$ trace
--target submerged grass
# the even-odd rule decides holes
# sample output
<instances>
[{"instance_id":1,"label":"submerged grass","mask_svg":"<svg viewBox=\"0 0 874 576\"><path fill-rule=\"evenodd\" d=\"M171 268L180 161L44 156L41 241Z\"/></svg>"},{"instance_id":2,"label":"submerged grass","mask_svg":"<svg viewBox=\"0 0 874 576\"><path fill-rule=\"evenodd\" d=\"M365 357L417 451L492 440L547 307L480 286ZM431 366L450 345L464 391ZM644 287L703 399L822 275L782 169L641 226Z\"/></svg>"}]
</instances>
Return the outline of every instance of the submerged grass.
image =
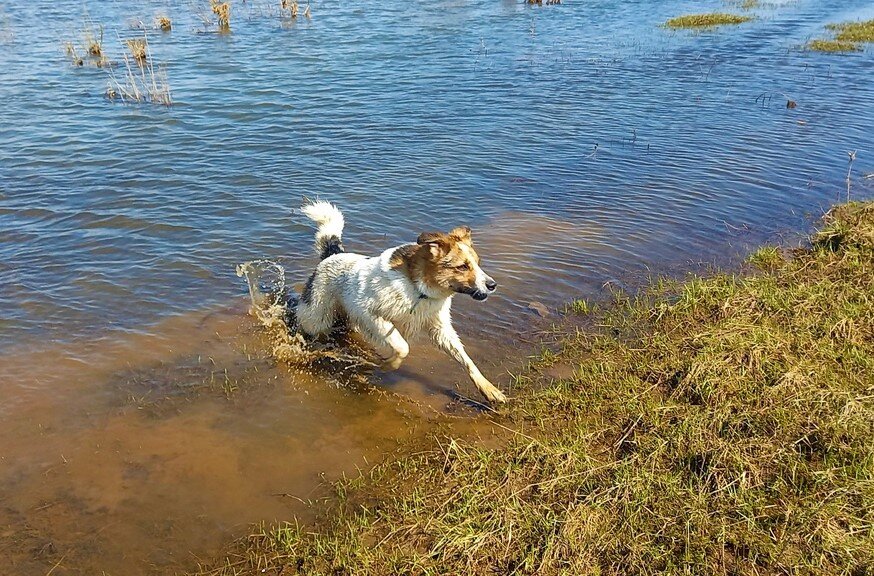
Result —
<instances>
[{"instance_id":1,"label":"submerged grass","mask_svg":"<svg viewBox=\"0 0 874 576\"><path fill-rule=\"evenodd\" d=\"M755 274L694 277L682 283L660 282L638 297L617 295L615 307L600 316L598 331L567 334L560 352L545 355L517 380L516 401L491 421L504 440L495 447L467 438L438 438L431 449L378 466L367 474L336 484L337 500L313 529L291 524L256 529L220 564L202 569L204 574L328 574L332 575L459 574L604 575L689 574L774 575L778 574L867 575L874 570L874 253L874 203L851 203L831 210L809 248L784 258L782 252L765 248L750 259L763 269ZM572 367L571 375L552 382L542 372L554 362Z\"/></svg>"},{"instance_id":2,"label":"submerged grass","mask_svg":"<svg viewBox=\"0 0 874 576\"><path fill-rule=\"evenodd\" d=\"M676 17L668 20L665 24L668 28L677 29L702 28L709 28L724 25L737 25L752 20L753 16L732 14L726 13L706 13L704 14L693 14Z\"/></svg>"}]
</instances>

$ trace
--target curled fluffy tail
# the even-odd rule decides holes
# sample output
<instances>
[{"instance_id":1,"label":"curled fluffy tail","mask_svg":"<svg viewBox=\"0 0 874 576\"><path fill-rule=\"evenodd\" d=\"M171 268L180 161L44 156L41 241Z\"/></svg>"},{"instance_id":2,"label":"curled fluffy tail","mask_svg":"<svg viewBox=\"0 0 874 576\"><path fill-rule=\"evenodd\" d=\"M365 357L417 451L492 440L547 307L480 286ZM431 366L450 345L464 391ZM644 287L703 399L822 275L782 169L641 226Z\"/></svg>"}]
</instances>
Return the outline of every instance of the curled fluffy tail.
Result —
<instances>
[{"instance_id":1,"label":"curled fluffy tail","mask_svg":"<svg viewBox=\"0 0 874 576\"><path fill-rule=\"evenodd\" d=\"M326 201L316 201L301 207L301 212L317 224L317 230L315 236L315 248L321 260L333 255L344 252L341 240L344 226L344 219L342 213L332 204Z\"/></svg>"}]
</instances>

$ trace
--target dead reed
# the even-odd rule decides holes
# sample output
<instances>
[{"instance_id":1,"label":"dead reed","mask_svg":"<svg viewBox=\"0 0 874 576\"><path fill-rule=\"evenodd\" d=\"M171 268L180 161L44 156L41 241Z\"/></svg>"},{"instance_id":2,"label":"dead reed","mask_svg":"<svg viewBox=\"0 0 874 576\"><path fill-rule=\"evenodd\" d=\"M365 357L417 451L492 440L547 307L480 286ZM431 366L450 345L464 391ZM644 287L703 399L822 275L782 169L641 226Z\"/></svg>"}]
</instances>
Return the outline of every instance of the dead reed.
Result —
<instances>
[{"instance_id":1,"label":"dead reed","mask_svg":"<svg viewBox=\"0 0 874 576\"><path fill-rule=\"evenodd\" d=\"M300 13L300 6L297 0L280 0L280 14L292 19L296 19ZM302 14L306 18L311 18L311 10L309 2L304 8Z\"/></svg>"},{"instance_id":2,"label":"dead reed","mask_svg":"<svg viewBox=\"0 0 874 576\"><path fill-rule=\"evenodd\" d=\"M166 16L161 15L156 18L156 27L162 31L167 32L172 29L172 22L170 18Z\"/></svg>"},{"instance_id":3,"label":"dead reed","mask_svg":"<svg viewBox=\"0 0 874 576\"><path fill-rule=\"evenodd\" d=\"M65 52L74 66L83 66L87 63L92 64L98 67L105 67L111 64L105 53L104 44L104 29L102 24L96 24L86 15L84 26L80 35L78 42L74 41L65 42Z\"/></svg>"},{"instance_id":4,"label":"dead reed","mask_svg":"<svg viewBox=\"0 0 874 576\"><path fill-rule=\"evenodd\" d=\"M125 103L147 103L168 106L172 105L172 100L170 88L165 69L160 67L156 70L153 63L147 38L135 39L124 41L130 51L130 56L126 51L123 55L125 67L120 78L113 70L109 68L110 80L105 95L110 100Z\"/></svg>"},{"instance_id":5,"label":"dead reed","mask_svg":"<svg viewBox=\"0 0 874 576\"><path fill-rule=\"evenodd\" d=\"M146 60L147 56L147 49L148 47L146 37L142 38L128 39L125 42L133 58L140 64Z\"/></svg>"},{"instance_id":6,"label":"dead reed","mask_svg":"<svg viewBox=\"0 0 874 576\"><path fill-rule=\"evenodd\" d=\"M220 2L217 0L211 0L211 7L213 14L215 14L218 20L218 26L220 31L230 31L230 26L231 8L229 2Z\"/></svg>"}]
</instances>

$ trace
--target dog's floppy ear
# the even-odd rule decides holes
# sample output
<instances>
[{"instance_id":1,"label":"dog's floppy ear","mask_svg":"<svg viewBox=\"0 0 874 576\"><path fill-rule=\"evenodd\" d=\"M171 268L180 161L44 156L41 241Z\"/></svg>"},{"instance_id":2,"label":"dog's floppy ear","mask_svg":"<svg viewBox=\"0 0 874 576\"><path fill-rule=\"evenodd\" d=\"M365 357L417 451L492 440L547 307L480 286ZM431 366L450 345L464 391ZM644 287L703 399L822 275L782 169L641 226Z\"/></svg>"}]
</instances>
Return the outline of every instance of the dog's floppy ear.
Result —
<instances>
[{"instance_id":1,"label":"dog's floppy ear","mask_svg":"<svg viewBox=\"0 0 874 576\"><path fill-rule=\"evenodd\" d=\"M459 242L464 243L468 245L472 245L471 230L468 226L460 226L455 228L449 232L449 236Z\"/></svg>"},{"instance_id":2,"label":"dog's floppy ear","mask_svg":"<svg viewBox=\"0 0 874 576\"><path fill-rule=\"evenodd\" d=\"M421 245L426 245L429 247L431 255L436 258L444 255L449 247L448 239L446 235L440 232L422 232L417 239L417 243Z\"/></svg>"}]
</instances>

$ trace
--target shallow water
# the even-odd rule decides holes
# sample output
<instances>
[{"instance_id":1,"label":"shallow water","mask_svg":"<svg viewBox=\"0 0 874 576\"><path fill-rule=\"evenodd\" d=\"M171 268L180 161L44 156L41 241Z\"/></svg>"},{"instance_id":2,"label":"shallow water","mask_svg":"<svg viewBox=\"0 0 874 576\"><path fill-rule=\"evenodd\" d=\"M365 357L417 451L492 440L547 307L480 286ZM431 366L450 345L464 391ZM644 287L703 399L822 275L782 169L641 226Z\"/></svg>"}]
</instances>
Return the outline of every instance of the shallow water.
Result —
<instances>
[{"instance_id":1,"label":"shallow water","mask_svg":"<svg viewBox=\"0 0 874 576\"><path fill-rule=\"evenodd\" d=\"M234 2L230 35L205 31L194 2L89 2L87 18L103 26L109 59L121 60L120 38L142 36L135 26L165 12L175 22L171 33L148 32L153 59L166 65L174 106L124 106L104 100L106 69L71 66L62 45L80 39L86 18L81 1L5 1L0 6L0 388L0 560L17 574L74 574L133 574L191 567L253 522L301 515L323 481L381 458L401 438L431 430L445 409L460 410L451 393L475 396L463 373L425 345L414 346L412 360L397 373L375 375L376 390L347 390L335 375L298 373L268 362L263 339L246 312L246 286L234 275L235 264L259 257L281 261L295 283L313 266L312 230L293 210L304 196L335 200L347 214L346 248L372 252L415 238L420 231L470 224L486 269L501 284L498 294L484 303L457 299L459 331L485 373L502 385L550 322L527 310L532 300L554 309L574 297L602 298L607 282L633 286L652 271L679 270L701 263L729 263L755 243L803 231L827 204L846 195L847 151L859 151L851 172L853 197L874 196L874 126L871 52L823 56L799 48L828 22L874 16L870 1L836 0L772 3L744 26L700 33L666 31L658 24L683 12L725 8L721 2L576 2L536 8L517 1L313 2L311 20L283 21L271 1Z\"/></svg>"}]
</instances>

